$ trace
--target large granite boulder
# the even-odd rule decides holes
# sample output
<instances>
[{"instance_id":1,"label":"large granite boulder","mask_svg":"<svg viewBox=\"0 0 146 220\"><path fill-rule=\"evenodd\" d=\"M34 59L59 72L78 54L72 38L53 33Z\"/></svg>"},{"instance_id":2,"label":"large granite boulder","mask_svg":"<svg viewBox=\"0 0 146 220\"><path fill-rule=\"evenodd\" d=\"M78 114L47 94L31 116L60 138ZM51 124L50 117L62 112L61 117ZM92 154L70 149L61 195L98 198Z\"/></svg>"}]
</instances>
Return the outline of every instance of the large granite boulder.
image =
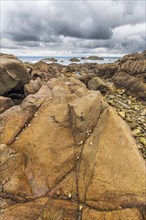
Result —
<instances>
[{"instance_id":1,"label":"large granite boulder","mask_svg":"<svg viewBox=\"0 0 146 220\"><path fill-rule=\"evenodd\" d=\"M23 86L27 83L29 82L30 77L26 67L25 66L21 61L14 56L12 55L1 54L0 57L0 95L3 95L7 93L13 89L14 90L23 90Z\"/></svg>"},{"instance_id":2,"label":"large granite boulder","mask_svg":"<svg viewBox=\"0 0 146 220\"><path fill-rule=\"evenodd\" d=\"M126 220L130 219L141 220L143 215L142 211L145 206L145 169L144 162L138 151L130 130L126 123L117 114L115 110L104 101L99 91L88 90L84 84L78 80L71 78L58 78L47 82L36 94L28 96L19 106L10 108L0 115L0 121L1 128L0 133L1 138L0 143L0 149L2 157L2 163L0 167L1 177L2 214L1 218L13 220L16 219L48 219L53 220L74 219L85 219Z\"/></svg>"},{"instance_id":3,"label":"large granite boulder","mask_svg":"<svg viewBox=\"0 0 146 220\"><path fill-rule=\"evenodd\" d=\"M112 78L115 73L117 72L118 68L118 67L117 63L110 63L106 64L96 64L96 67L95 65L94 70L97 76L101 78L107 79Z\"/></svg>"},{"instance_id":4,"label":"large granite boulder","mask_svg":"<svg viewBox=\"0 0 146 220\"><path fill-rule=\"evenodd\" d=\"M104 82L101 78L97 77L94 77L90 80L89 80L87 85L89 89L94 90L98 90L102 92L103 93L107 93L105 92L109 91L109 89L105 81Z\"/></svg>"},{"instance_id":5,"label":"large granite boulder","mask_svg":"<svg viewBox=\"0 0 146 220\"><path fill-rule=\"evenodd\" d=\"M144 84L145 82L146 84L146 54L144 50L143 53L138 54L140 53L129 54L123 57L118 63L119 69L118 67L118 72L121 71L133 76L137 78L140 78Z\"/></svg>"},{"instance_id":6,"label":"large granite boulder","mask_svg":"<svg viewBox=\"0 0 146 220\"><path fill-rule=\"evenodd\" d=\"M123 57L121 57L123 58L119 60L120 65L121 64L128 61L137 61L146 60L146 51L141 52L143 53L136 53L128 54Z\"/></svg>"},{"instance_id":7,"label":"large granite boulder","mask_svg":"<svg viewBox=\"0 0 146 220\"><path fill-rule=\"evenodd\" d=\"M31 75L33 79L34 79L38 77L40 77L42 80L47 81L51 79L52 78L58 77L57 76L57 75L59 71L59 66L55 66L57 65L56 63L53 67L53 64L50 64L50 65L42 61L40 61L38 62L33 65L33 70L32 68Z\"/></svg>"},{"instance_id":8,"label":"large granite boulder","mask_svg":"<svg viewBox=\"0 0 146 220\"><path fill-rule=\"evenodd\" d=\"M126 90L128 93L129 94L137 97L142 99L142 100L146 101L146 83L142 83L144 82L140 79L130 75L124 72L118 72L113 76L112 80L113 79L114 84L118 87L126 89Z\"/></svg>"}]
</instances>

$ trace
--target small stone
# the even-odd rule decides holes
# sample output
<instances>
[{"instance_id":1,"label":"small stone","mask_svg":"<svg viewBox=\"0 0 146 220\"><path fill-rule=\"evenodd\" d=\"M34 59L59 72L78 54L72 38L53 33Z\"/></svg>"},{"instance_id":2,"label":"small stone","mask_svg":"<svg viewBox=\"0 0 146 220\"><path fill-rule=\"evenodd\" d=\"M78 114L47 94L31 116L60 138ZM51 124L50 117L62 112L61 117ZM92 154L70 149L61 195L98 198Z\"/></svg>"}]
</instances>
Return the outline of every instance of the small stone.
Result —
<instances>
[{"instance_id":1,"label":"small stone","mask_svg":"<svg viewBox=\"0 0 146 220\"><path fill-rule=\"evenodd\" d=\"M117 102L123 107L127 109L130 109L130 107L126 104L120 101Z\"/></svg>"},{"instance_id":2,"label":"small stone","mask_svg":"<svg viewBox=\"0 0 146 220\"><path fill-rule=\"evenodd\" d=\"M35 113L34 116L35 118L37 115L37 113Z\"/></svg>"},{"instance_id":3,"label":"small stone","mask_svg":"<svg viewBox=\"0 0 146 220\"><path fill-rule=\"evenodd\" d=\"M146 146L146 138L142 137L139 139L139 142L145 146Z\"/></svg>"},{"instance_id":4,"label":"small stone","mask_svg":"<svg viewBox=\"0 0 146 220\"><path fill-rule=\"evenodd\" d=\"M71 193L69 193L68 196L69 200L72 196Z\"/></svg>"},{"instance_id":5,"label":"small stone","mask_svg":"<svg viewBox=\"0 0 146 220\"><path fill-rule=\"evenodd\" d=\"M142 149L142 146L141 145L137 145L138 147L138 149Z\"/></svg>"},{"instance_id":6,"label":"small stone","mask_svg":"<svg viewBox=\"0 0 146 220\"><path fill-rule=\"evenodd\" d=\"M56 195L59 196L61 195L60 191L58 190L57 189Z\"/></svg>"},{"instance_id":7,"label":"small stone","mask_svg":"<svg viewBox=\"0 0 146 220\"><path fill-rule=\"evenodd\" d=\"M117 113L124 119L125 117L125 113L126 112L122 111Z\"/></svg>"},{"instance_id":8,"label":"small stone","mask_svg":"<svg viewBox=\"0 0 146 220\"><path fill-rule=\"evenodd\" d=\"M31 124L28 124L28 126L29 128Z\"/></svg>"},{"instance_id":9,"label":"small stone","mask_svg":"<svg viewBox=\"0 0 146 220\"><path fill-rule=\"evenodd\" d=\"M146 112L144 111L139 114L142 116L146 116Z\"/></svg>"},{"instance_id":10,"label":"small stone","mask_svg":"<svg viewBox=\"0 0 146 220\"><path fill-rule=\"evenodd\" d=\"M82 139L78 144L78 145L82 145L83 143Z\"/></svg>"},{"instance_id":11,"label":"small stone","mask_svg":"<svg viewBox=\"0 0 146 220\"><path fill-rule=\"evenodd\" d=\"M132 131L132 135L135 137L139 135L141 133L141 129L137 128Z\"/></svg>"},{"instance_id":12,"label":"small stone","mask_svg":"<svg viewBox=\"0 0 146 220\"><path fill-rule=\"evenodd\" d=\"M131 100L128 100L127 104L128 102L128 105L131 105Z\"/></svg>"},{"instance_id":13,"label":"small stone","mask_svg":"<svg viewBox=\"0 0 146 220\"><path fill-rule=\"evenodd\" d=\"M126 120L128 122L132 122L132 119L129 117L127 117Z\"/></svg>"},{"instance_id":14,"label":"small stone","mask_svg":"<svg viewBox=\"0 0 146 220\"><path fill-rule=\"evenodd\" d=\"M135 105L134 110L139 111L139 107L137 105L136 107Z\"/></svg>"},{"instance_id":15,"label":"small stone","mask_svg":"<svg viewBox=\"0 0 146 220\"><path fill-rule=\"evenodd\" d=\"M121 95L125 93L125 90L123 89L119 90L121 89L117 90L119 92L117 93Z\"/></svg>"},{"instance_id":16,"label":"small stone","mask_svg":"<svg viewBox=\"0 0 146 220\"><path fill-rule=\"evenodd\" d=\"M88 130L87 132L87 136L90 136L90 132Z\"/></svg>"},{"instance_id":17,"label":"small stone","mask_svg":"<svg viewBox=\"0 0 146 220\"><path fill-rule=\"evenodd\" d=\"M114 95L109 95L108 97L111 99L115 98L114 97Z\"/></svg>"},{"instance_id":18,"label":"small stone","mask_svg":"<svg viewBox=\"0 0 146 220\"><path fill-rule=\"evenodd\" d=\"M19 137L18 136L14 139L17 140L18 140Z\"/></svg>"},{"instance_id":19,"label":"small stone","mask_svg":"<svg viewBox=\"0 0 146 220\"><path fill-rule=\"evenodd\" d=\"M78 160L81 158L78 156L77 159Z\"/></svg>"},{"instance_id":20,"label":"small stone","mask_svg":"<svg viewBox=\"0 0 146 220\"><path fill-rule=\"evenodd\" d=\"M80 212L83 208L83 205L80 204L79 206L79 210Z\"/></svg>"},{"instance_id":21,"label":"small stone","mask_svg":"<svg viewBox=\"0 0 146 220\"><path fill-rule=\"evenodd\" d=\"M93 144L93 142L90 142L89 145L92 146Z\"/></svg>"}]
</instances>

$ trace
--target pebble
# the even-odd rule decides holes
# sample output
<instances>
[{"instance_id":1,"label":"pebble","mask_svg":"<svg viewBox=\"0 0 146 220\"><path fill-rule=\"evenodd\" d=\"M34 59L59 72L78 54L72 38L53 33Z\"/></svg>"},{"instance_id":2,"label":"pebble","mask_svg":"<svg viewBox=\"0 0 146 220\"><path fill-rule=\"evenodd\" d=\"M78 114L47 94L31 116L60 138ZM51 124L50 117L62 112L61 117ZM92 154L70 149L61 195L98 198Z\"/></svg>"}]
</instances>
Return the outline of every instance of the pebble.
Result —
<instances>
[{"instance_id":1,"label":"pebble","mask_svg":"<svg viewBox=\"0 0 146 220\"><path fill-rule=\"evenodd\" d=\"M127 109L130 109L130 107L126 104L120 101L117 102L122 106Z\"/></svg>"},{"instance_id":2,"label":"pebble","mask_svg":"<svg viewBox=\"0 0 146 220\"><path fill-rule=\"evenodd\" d=\"M89 145L92 146L93 144L93 142L90 142Z\"/></svg>"},{"instance_id":3,"label":"pebble","mask_svg":"<svg viewBox=\"0 0 146 220\"><path fill-rule=\"evenodd\" d=\"M68 198L71 198L72 196L70 192L68 195Z\"/></svg>"},{"instance_id":4,"label":"pebble","mask_svg":"<svg viewBox=\"0 0 146 220\"><path fill-rule=\"evenodd\" d=\"M126 112L122 111L117 113L123 118L125 118L125 113Z\"/></svg>"},{"instance_id":5,"label":"pebble","mask_svg":"<svg viewBox=\"0 0 146 220\"><path fill-rule=\"evenodd\" d=\"M83 143L82 139L78 144L78 145L82 145Z\"/></svg>"},{"instance_id":6,"label":"pebble","mask_svg":"<svg viewBox=\"0 0 146 220\"><path fill-rule=\"evenodd\" d=\"M132 135L135 136L139 135L141 132L142 131L138 128L137 128L132 131Z\"/></svg>"},{"instance_id":7,"label":"pebble","mask_svg":"<svg viewBox=\"0 0 146 220\"><path fill-rule=\"evenodd\" d=\"M61 195L61 194L59 190L58 189L56 193L58 197L59 196Z\"/></svg>"},{"instance_id":8,"label":"pebble","mask_svg":"<svg viewBox=\"0 0 146 220\"><path fill-rule=\"evenodd\" d=\"M136 99L135 97L129 96L124 92L124 90L118 89L115 93L111 92L110 93L105 95L106 97L107 102L116 109L119 115L127 122L130 127L132 131L132 135L133 135L136 141L137 145L137 147L142 154L142 155L146 160L146 122L146 107L144 103L137 100Z\"/></svg>"},{"instance_id":9,"label":"pebble","mask_svg":"<svg viewBox=\"0 0 146 220\"><path fill-rule=\"evenodd\" d=\"M79 210L80 212L83 208L83 205L80 204L79 206Z\"/></svg>"},{"instance_id":10,"label":"pebble","mask_svg":"<svg viewBox=\"0 0 146 220\"><path fill-rule=\"evenodd\" d=\"M132 119L130 117L126 117L126 121L128 122L132 122Z\"/></svg>"},{"instance_id":11,"label":"pebble","mask_svg":"<svg viewBox=\"0 0 146 220\"><path fill-rule=\"evenodd\" d=\"M141 142L146 148L146 138L142 137L139 139L140 144Z\"/></svg>"}]
</instances>

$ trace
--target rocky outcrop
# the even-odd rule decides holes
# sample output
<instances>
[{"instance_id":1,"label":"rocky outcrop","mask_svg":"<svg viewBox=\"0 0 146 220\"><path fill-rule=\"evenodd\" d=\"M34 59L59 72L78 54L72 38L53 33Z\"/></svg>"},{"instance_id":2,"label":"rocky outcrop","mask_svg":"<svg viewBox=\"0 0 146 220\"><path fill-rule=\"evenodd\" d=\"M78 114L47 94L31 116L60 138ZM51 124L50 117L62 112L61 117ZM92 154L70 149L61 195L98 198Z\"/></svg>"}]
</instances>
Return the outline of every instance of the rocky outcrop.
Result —
<instances>
[{"instance_id":1,"label":"rocky outcrop","mask_svg":"<svg viewBox=\"0 0 146 220\"><path fill-rule=\"evenodd\" d=\"M109 89L107 85L102 79L98 77L96 77L92 78L92 79L88 81L88 88L92 90L98 90L102 92L103 93L107 93L105 92L109 91Z\"/></svg>"},{"instance_id":2,"label":"rocky outcrop","mask_svg":"<svg viewBox=\"0 0 146 220\"><path fill-rule=\"evenodd\" d=\"M20 91L23 90L23 86L27 83L29 82L30 77L28 72L26 68L23 63L14 56L12 55L1 54L0 57L0 95L2 95L6 94L12 90L16 91Z\"/></svg>"},{"instance_id":3,"label":"rocky outcrop","mask_svg":"<svg viewBox=\"0 0 146 220\"><path fill-rule=\"evenodd\" d=\"M131 135L131 131L124 121L117 115L116 111L105 102L99 92L86 89L86 85L75 78L64 78L52 79L42 86L39 91L35 94L27 96L20 105L12 107L1 114L0 118L1 130L0 129L1 142L0 149L2 157L2 163L0 167L2 190L1 195L3 199L2 208L2 219L63 219L104 219L125 220L129 219L142 220L142 210L145 205L145 171L144 162L137 150L135 142Z\"/></svg>"},{"instance_id":4,"label":"rocky outcrop","mask_svg":"<svg viewBox=\"0 0 146 220\"><path fill-rule=\"evenodd\" d=\"M39 77L33 80L30 80L29 84L25 84L24 88L24 92L25 96L29 95L30 94L34 94L38 92L38 91L44 83Z\"/></svg>"},{"instance_id":5,"label":"rocky outcrop","mask_svg":"<svg viewBox=\"0 0 146 220\"><path fill-rule=\"evenodd\" d=\"M50 65L42 61L40 61L38 62L33 65L33 70L32 68L31 75L33 79L36 79L38 77L42 78L41 79L41 80L46 81L51 80L49 79L54 78L58 76L59 72L59 68L58 67L60 66L56 66Z\"/></svg>"},{"instance_id":6,"label":"rocky outcrop","mask_svg":"<svg viewBox=\"0 0 146 220\"><path fill-rule=\"evenodd\" d=\"M116 86L118 86L118 87L126 89L126 90L128 93L129 94L137 97L142 99L142 100L146 101L146 84L142 82L142 80L138 78L132 76L124 72L117 72L112 79Z\"/></svg>"}]
</instances>

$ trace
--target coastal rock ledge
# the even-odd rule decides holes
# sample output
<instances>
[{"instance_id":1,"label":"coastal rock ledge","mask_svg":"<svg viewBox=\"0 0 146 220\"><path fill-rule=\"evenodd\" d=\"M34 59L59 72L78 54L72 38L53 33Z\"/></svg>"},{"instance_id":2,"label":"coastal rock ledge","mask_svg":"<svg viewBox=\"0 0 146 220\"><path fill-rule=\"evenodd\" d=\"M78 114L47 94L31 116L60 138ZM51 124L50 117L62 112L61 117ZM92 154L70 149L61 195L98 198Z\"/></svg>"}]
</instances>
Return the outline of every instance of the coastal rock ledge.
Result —
<instances>
[{"instance_id":1,"label":"coastal rock ledge","mask_svg":"<svg viewBox=\"0 0 146 220\"><path fill-rule=\"evenodd\" d=\"M42 85L38 92L27 96L20 105L16 105L9 108L0 115L0 151L1 157L0 172L1 194L1 219L6 220L44 219L55 220L144 220L146 176L144 161L137 149L135 141L128 126L116 112L114 108L110 107L103 99L99 91L88 90L83 82L72 78L58 77L51 80Z\"/></svg>"}]
</instances>

